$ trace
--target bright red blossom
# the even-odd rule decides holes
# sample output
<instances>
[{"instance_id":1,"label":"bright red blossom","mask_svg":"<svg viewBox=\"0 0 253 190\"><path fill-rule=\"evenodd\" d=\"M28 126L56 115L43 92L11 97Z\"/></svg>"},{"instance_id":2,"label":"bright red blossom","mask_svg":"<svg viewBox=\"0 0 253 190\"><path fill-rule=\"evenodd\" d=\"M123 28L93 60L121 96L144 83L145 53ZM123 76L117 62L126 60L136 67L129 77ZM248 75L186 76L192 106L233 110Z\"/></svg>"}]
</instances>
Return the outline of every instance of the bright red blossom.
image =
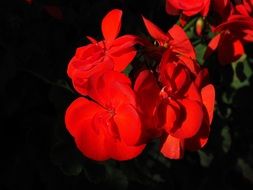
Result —
<instances>
[{"instance_id":1,"label":"bright red blossom","mask_svg":"<svg viewBox=\"0 0 253 190\"><path fill-rule=\"evenodd\" d=\"M107 14L104 18L102 22L102 31L104 38L104 40L98 42L91 37L87 37L92 43L82 47L78 48L75 55L71 60L68 66L68 74L71 79L76 90L83 95L87 95L87 82L89 78L98 73L109 70L114 70L119 72L123 71L136 55L136 51L133 46L137 43L137 37L132 35L125 35L118 38L117 37L120 31L121 25L122 10L114 9Z\"/></svg>"},{"instance_id":2,"label":"bright red blossom","mask_svg":"<svg viewBox=\"0 0 253 190\"><path fill-rule=\"evenodd\" d=\"M146 136L150 135L149 131L155 131L163 137L161 151L167 158L178 159L182 157L184 150L196 150L204 146L208 138L210 123L212 119L212 115L214 106L214 89L212 85L208 83L207 70L201 70L196 75L184 64L171 60L171 53L168 49L165 53L161 61L159 68L159 81L157 81L151 71L142 71L136 81L135 90L138 96L143 97L139 103L140 109L144 107L142 111L143 117L150 117L152 125L144 123L144 126L148 128ZM144 93L149 92L149 97ZM148 104L150 107L144 106Z\"/></svg>"},{"instance_id":3,"label":"bright red blossom","mask_svg":"<svg viewBox=\"0 0 253 190\"><path fill-rule=\"evenodd\" d=\"M121 27L122 10L114 9L107 14L102 22L102 32L105 40L99 41L87 36L91 43L85 46L78 48L75 55L71 60L68 66L68 75L72 80L76 90L87 98L81 97L75 100L66 111L65 122L68 130L74 138L78 148L88 158L99 161L110 159L121 160L131 159L139 155L150 140L158 138L161 142L161 153L166 157L173 159L181 159L185 150L197 150L204 146L208 139L214 106L215 91L213 85L209 84L208 71L202 68L197 64L195 50L183 29L176 24L165 33L157 26L149 20L143 17L144 23L150 35L158 46L144 39L139 40L136 36L127 35L117 38ZM173 1L168 1L183 14L188 15L199 13L208 14L209 1L198 1L193 5L187 1ZM133 69L130 75L131 79L135 80L133 89L129 78L121 73L135 57L136 53L134 45L139 42L145 46L143 50L146 56L137 66L133 65ZM223 26L219 26L217 31L222 31ZM146 62L147 57L152 59ZM251 36L243 37L247 39Z\"/></svg>"},{"instance_id":4,"label":"bright red blossom","mask_svg":"<svg viewBox=\"0 0 253 190\"><path fill-rule=\"evenodd\" d=\"M94 101L83 98L78 98L71 104L67 110L65 118L67 128L71 134L75 139L76 144L81 152L88 157L94 160L106 160L111 158L117 160L127 160L135 157L142 152L145 145L135 146L140 140L141 132L141 122L138 114L136 108L135 96L130 87L131 83L127 77L117 72L109 71L101 75L97 75L88 81L88 94Z\"/></svg>"}]
</instances>

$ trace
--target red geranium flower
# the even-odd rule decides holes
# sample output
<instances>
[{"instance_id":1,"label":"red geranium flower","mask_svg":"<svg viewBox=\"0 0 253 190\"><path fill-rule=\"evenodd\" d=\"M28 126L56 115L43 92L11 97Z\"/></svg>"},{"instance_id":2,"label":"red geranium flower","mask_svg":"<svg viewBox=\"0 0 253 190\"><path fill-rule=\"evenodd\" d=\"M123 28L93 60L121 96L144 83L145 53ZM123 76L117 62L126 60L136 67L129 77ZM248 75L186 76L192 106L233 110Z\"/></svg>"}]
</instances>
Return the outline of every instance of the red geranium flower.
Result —
<instances>
[{"instance_id":1,"label":"red geranium flower","mask_svg":"<svg viewBox=\"0 0 253 190\"><path fill-rule=\"evenodd\" d=\"M107 14L104 18L102 22L102 31L104 38L104 40L98 42L91 37L87 37L92 43L82 47L78 48L75 55L71 60L69 64L67 73L72 80L75 88L78 92L84 95L87 95L87 80L95 74L104 71L108 70L123 71L136 55L136 51L133 46L137 43L137 37L132 35L125 35L118 38L117 37L120 31L121 25L122 10L114 9Z\"/></svg>"},{"instance_id":2,"label":"red geranium flower","mask_svg":"<svg viewBox=\"0 0 253 190\"><path fill-rule=\"evenodd\" d=\"M243 45L244 43L253 42L253 19L250 17L242 15L231 15L228 19L227 21L216 27L215 32L216 32L220 33L217 35L209 42L205 57L206 58L214 51L217 49L218 53L218 57L220 64L225 65L237 60L239 58L244 54L244 49Z\"/></svg>"},{"instance_id":3,"label":"red geranium flower","mask_svg":"<svg viewBox=\"0 0 253 190\"><path fill-rule=\"evenodd\" d=\"M66 112L65 119L66 126L70 133L74 138L78 148L83 154L92 159L100 161L109 159L111 158L117 160L126 160L134 158L141 153L145 145L136 145L140 141L141 131L141 122L138 114L136 110L136 106L135 95L130 86L131 84L130 80L123 74L113 71L109 71L100 75L96 75L89 80L87 84L87 89L89 96L94 100L89 100L85 98L81 97L75 100L68 108Z\"/></svg>"},{"instance_id":4,"label":"red geranium flower","mask_svg":"<svg viewBox=\"0 0 253 190\"><path fill-rule=\"evenodd\" d=\"M150 131L155 131L157 134L162 135L162 144L161 151L164 156L174 159L180 159L183 155L184 149L189 150L197 150L204 146L208 139L209 129L213 113L215 92L213 87L208 81L207 70L201 70L195 75L186 65L179 62L175 62L173 56L169 50L167 50L164 55L159 66L159 81L156 81L153 73L146 70L140 73L140 74L136 81L135 88L137 95L141 97L141 102L139 99L140 110L145 105L144 110L142 110L142 114L150 118L153 125L147 125L144 121L144 127L148 128L147 132ZM151 135L148 132L146 136Z\"/></svg>"}]
</instances>

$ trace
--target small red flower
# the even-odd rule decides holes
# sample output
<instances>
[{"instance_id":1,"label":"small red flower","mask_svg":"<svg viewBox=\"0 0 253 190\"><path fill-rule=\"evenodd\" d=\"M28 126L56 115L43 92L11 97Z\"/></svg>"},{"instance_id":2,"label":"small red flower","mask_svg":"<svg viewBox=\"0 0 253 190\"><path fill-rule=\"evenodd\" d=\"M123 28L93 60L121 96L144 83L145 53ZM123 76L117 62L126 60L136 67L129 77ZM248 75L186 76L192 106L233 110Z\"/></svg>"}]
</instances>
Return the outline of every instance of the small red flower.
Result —
<instances>
[{"instance_id":1,"label":"small red flower","mask_svg":"<svg viewBox=\"0 0 253 190\"><path fill-rule=\"evenodd\" d=\"M75 100L67 109L65 117L65 122L68 130L73 137L80 151L89 158L99 161L106 160L111 158L117 160L126 160L134 158L141 153L145 146L146 145L135 145L139 143L141 134L141 122L138 114L136 110L135 94L134 93L130 86L131 84L130 80L123 74L113 71L109 71L99 75L97 75L91 78L87 83L87 89L89 96L94 100L90 100L81 97Z\"/></svg>"},{"instance_id":2,"label":"small red flower","mask_svg":"<svg viewBox=\"0 0 253 190\"><path fill-rule=\"evenodd\" d=\"M91 37L87 37L92 43L82 47L78 48L75 55L71 60L69 64L67 73L72 80L75 88L78 92L84 95L87 95L87 80L95 74L108 70L123 71L136 55L136 51L133 46L137 43L137 37L132 35L125 35L118 38L117 37L120 31L121 25L122 10L114 9L107 14L104 18L102 22L102 31L104 38L104 40L98 42Z\"/></svg>"},{"instance_id":3,"label":"small red flower","mask_svg":"<svg viewBox=\"0 0 253 190\"><path fill-rule=\"evenodd\" d=\"M244 54L244 49L243 45L244 43L253 42L253 19L250 17L242 15L231 15L227 21L221 24L215 28L215 32L216 32L220 33L217 35L209 42L207 50L205 54L205 58L206 58L217 49L219 62L223 65L228 64L232 62L237 60L239 58Z\"/></svg>"}]
</instances>

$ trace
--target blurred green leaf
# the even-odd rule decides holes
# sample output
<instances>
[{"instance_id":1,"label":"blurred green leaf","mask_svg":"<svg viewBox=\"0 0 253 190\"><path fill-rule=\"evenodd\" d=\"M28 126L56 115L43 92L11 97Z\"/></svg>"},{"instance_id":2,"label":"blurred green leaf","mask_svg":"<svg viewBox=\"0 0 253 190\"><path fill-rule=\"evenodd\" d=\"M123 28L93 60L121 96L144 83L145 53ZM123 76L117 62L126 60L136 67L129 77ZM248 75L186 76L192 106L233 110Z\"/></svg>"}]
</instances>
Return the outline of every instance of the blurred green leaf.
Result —
<instances>
[{"instance_id":1,"label":"blurred green leaf","mask_svg":"<svg viewBox=\"0 0 253 190\"><path fill-rule=\"evenodd\" d=\"M106 183L109 185L110 189L117 189L126 190L128 186L128 180L125 174L120 170L116 168L109 165L106 165L107 177Z\"/></svg>"},{"instance_id":2,"label":"blurred green leaf","mask_svg":"<svg viewBox=\"0 0 253 190\"><path fill-rule=\"evenodd\" d=\"M224 126L221 131L221 135L223 139L222 142L222 148L225 153L227 153L230 149L232 141L232 140L229 127L228 126Z\"/></svg>"},{"instance_id":3,"label":"blurred green leaf","mask_svg":"<svg viewBox=\"0 0 253 190\"><path fill-rule=\"evenodd\" d=\"M222 101L227 104L232 104L233 102L233 93L228 93L225 91L223 92L222 93Z\"/></svg>"},{"instance_id":4,"label":"blurred green leaf","mask_svg":"<svg viewBox=\"0 0 253 190\"><path fill-rule=\"evenodd\" d=\"M238 89L249 85L249 79L252 75L253 72L247 60L247 55L244 54L241 58L234 62L232 64L233 72L234 70L233 80L231 84L231 87Z\"/></svg>"},{"instance_id":5,"label":"blurred green leaf","mask_svg":"<svg viewBox=\"0 0 253 190\"><path fill-rule=\"evenodd\" d=\"M243 62L239 62L238 64L237 62L236 70L235 68L236 74L237 76L240 81L242 82L247 79L247 78L244 72L244 66Z\"/></svg>"},{"instance_id":6,"label":"blurred green leaf","mask_svg":"<svg viewBox=\"0 0 253 190\"><path fill-rule=\"evenodd\" d=\"M84 173L87 179L91 182L95 184L97 184L101 183L105 181L107 176L107 172L104 164L102 164L95 162L91 160L87 160L84 166Z\"/></svg>"},{"instance_id":7,"label":"blurred green leaf","mask_svg":"<svg viewBox=\"0 0 253 190\"><path fill-rule=\"evenodd\" d=\"M245 178L248 179L252 184L253 182L253 170L248 163L245 162L242 158L238 158L237 163L237 164L241 170L242 173Z\"/></svg>"},{"instance_id":8,"label":"blurred green leaf","mask_svg":"<svg viewBox=\"0 0 253 190\"><path fill-rule=\"evenodd\" d=\"M72 176L76 176L80 174L82 172L83 168L82 156L80 154L76 149L63 142L58 142L60 143L55 144L52 149L51 152L51 158L54 163L59 166L62 171L65 175Z\"/></svg>"},{"instance_id":9,"label":"blurred green leaf","mask_svg":"<svg viewBox=\"0 0 253 190\"><path fill-rule=\"evenodd\" d=\"M209 167L214 157L212 154L208 154L201 150L198 151L198 152L200 159L200 164L204 167Z\"/></svg>"}]
</instances>

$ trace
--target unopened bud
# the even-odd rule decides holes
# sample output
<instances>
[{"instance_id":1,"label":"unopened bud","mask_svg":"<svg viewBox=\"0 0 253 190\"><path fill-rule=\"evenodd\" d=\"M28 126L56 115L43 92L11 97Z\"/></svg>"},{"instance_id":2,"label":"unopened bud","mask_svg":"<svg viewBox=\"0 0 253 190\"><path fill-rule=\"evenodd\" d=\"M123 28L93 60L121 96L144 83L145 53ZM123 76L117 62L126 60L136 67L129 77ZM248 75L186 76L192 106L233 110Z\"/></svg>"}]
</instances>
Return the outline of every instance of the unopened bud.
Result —
<instances>
[{"instance_id":1,"label":"unopened bud","mask_svg":"<svg viewBox=\"0 0 253 190\"><path fill-rule=\"evenodd\" d=\"M202 33L204 26L204 21L202 17L199 17L196 23L196 33L199 37L200 36L202 35Z\"/></svg>"}]
</instances>

